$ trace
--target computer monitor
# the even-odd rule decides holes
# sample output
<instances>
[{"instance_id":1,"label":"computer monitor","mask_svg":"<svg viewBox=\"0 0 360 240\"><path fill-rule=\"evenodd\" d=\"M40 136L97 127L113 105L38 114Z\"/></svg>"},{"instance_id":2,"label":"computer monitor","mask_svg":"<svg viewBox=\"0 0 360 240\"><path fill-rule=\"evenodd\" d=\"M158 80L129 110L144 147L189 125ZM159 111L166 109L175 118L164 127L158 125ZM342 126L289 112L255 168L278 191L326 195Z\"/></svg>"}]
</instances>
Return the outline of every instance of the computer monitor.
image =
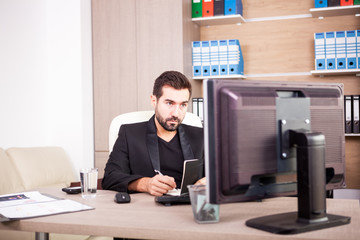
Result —
<instances>
[{"instance_id":1,"label":"computer monitor","mask_svg":"<svg viewBox=\"0 0 360 240\"><path fill-rule=\"evenodd\" d=\"M302 232L349 223L351 218L326 213L326 190L345 187L345 152L343 88L342 84L261 81L243 80L209 79L203 82L204 107L205 167L207 179L207 198L210 203L222 204L282 196L298 196L298 211L277 215L248 220L246 225L275 233L285 234Z\"/></svg>"}]
</instances>

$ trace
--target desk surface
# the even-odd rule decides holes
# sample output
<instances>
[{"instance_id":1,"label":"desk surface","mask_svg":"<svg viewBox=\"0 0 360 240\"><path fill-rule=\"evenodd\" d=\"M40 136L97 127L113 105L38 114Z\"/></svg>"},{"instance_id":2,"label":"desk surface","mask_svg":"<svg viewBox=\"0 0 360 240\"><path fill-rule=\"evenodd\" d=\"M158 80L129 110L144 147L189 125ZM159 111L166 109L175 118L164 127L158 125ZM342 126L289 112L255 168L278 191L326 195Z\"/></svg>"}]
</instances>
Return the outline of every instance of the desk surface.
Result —
<instances>
[{"instance_id":1,"label":"desk surface","mask_svg":"<svg viewBox=\"0 0 360 240\"><path fill-rule=\"evenodd\" d=\"M277 239L281 238L290 239L357 239L360 234L360 213L359 200L327 199L327 213L351 216L351 224L310 232L292 235L282 235L272 234L245 226L245 221L255 217L297 210L297 199L289 197L269 199L262 202L248 202L232 204L225 204L220 206L220 222L209 224L199 224L194 221L190 205L180 205L168 207L155 203L154 198L147 194L131 194L131 203L125 204L117 204L112 200L116 192L100 190L95 199L83 200L80 195L67 195L60 190L40 189L40 192L74 200L97 208L93 210L49 216L10 222L0 223L0 229L24 231L106 236L115 236L128 238L147 239L195 239L199 240L224 239Z\"/></svg>"}]
</instances>

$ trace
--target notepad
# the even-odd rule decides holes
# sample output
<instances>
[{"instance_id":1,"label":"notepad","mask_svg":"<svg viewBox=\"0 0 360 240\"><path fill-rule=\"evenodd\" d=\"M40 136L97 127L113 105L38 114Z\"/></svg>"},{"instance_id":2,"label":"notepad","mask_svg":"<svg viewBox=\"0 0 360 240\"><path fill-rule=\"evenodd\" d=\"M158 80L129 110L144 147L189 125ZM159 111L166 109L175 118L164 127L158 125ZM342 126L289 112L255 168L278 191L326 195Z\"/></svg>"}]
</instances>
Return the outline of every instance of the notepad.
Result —
<instances>
[{"instance_id":1,"label":"notepad","mask_svg":"<svg viewBox=\"0 0 360 240\"><path fill-rule=\"evenodd\" d=\"M188 193L188 189L187 186L195 183L199 178L199 174L201 170L202 165L200 161L197 159L192 159L190 160L185 160L183 166L183 174L182 178L181 187L180 189L173 189L168 191L166 195L177 196L179 196L183 194Z\"/></svg>"}]
</instances>

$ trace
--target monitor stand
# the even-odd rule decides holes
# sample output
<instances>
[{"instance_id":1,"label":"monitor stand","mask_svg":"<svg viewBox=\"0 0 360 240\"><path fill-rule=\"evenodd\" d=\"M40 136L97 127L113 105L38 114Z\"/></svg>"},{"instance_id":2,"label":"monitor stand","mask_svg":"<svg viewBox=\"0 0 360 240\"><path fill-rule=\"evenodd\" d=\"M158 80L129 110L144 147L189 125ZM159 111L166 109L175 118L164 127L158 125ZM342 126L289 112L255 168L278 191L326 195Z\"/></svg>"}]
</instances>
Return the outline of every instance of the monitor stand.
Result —
<instances>
[{"instance_id":1,"label":"monitor stand","mask_svg":"<svg viewBox=\"0 0 360 240\"><path fill-rule=\"evenodd\" d=\"M293 234L333 227L350 223L350 217L330 214L326 214L326 185L325 181L326 177L325 172L325 138L323 134L319 133L315 133L308 131L300 131L289 130L289 146L296 146L298 198L298 212L292 212L266 216L247 220L245 225L273 233L282 234Z\"/></svg>"}]
</instances>

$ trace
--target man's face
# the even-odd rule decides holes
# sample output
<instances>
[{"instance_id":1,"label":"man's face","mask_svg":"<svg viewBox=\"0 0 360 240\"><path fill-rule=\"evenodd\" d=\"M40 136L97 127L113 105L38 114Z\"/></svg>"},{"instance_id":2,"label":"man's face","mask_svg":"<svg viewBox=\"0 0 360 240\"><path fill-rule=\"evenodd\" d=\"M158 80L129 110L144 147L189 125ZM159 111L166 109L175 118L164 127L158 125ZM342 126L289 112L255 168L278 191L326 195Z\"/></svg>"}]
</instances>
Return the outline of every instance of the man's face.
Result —
<instances>
[{"instance_id":1,"label":"man's face","mask_svg":"<svg viewBox=\"0 0 360 240\"><path fill-rule=\"evenodd\" d=\"M158 100L155 96L151 96L152 103L155 108L155 117L158 122L165 130L170 131L175 131L181 123L187 111L189 98L189 93L188 89L184 89L178 90L173 88L169 86L164 86L162 90L163 90L163 94Z\"/></svg>"}]
</instances>

